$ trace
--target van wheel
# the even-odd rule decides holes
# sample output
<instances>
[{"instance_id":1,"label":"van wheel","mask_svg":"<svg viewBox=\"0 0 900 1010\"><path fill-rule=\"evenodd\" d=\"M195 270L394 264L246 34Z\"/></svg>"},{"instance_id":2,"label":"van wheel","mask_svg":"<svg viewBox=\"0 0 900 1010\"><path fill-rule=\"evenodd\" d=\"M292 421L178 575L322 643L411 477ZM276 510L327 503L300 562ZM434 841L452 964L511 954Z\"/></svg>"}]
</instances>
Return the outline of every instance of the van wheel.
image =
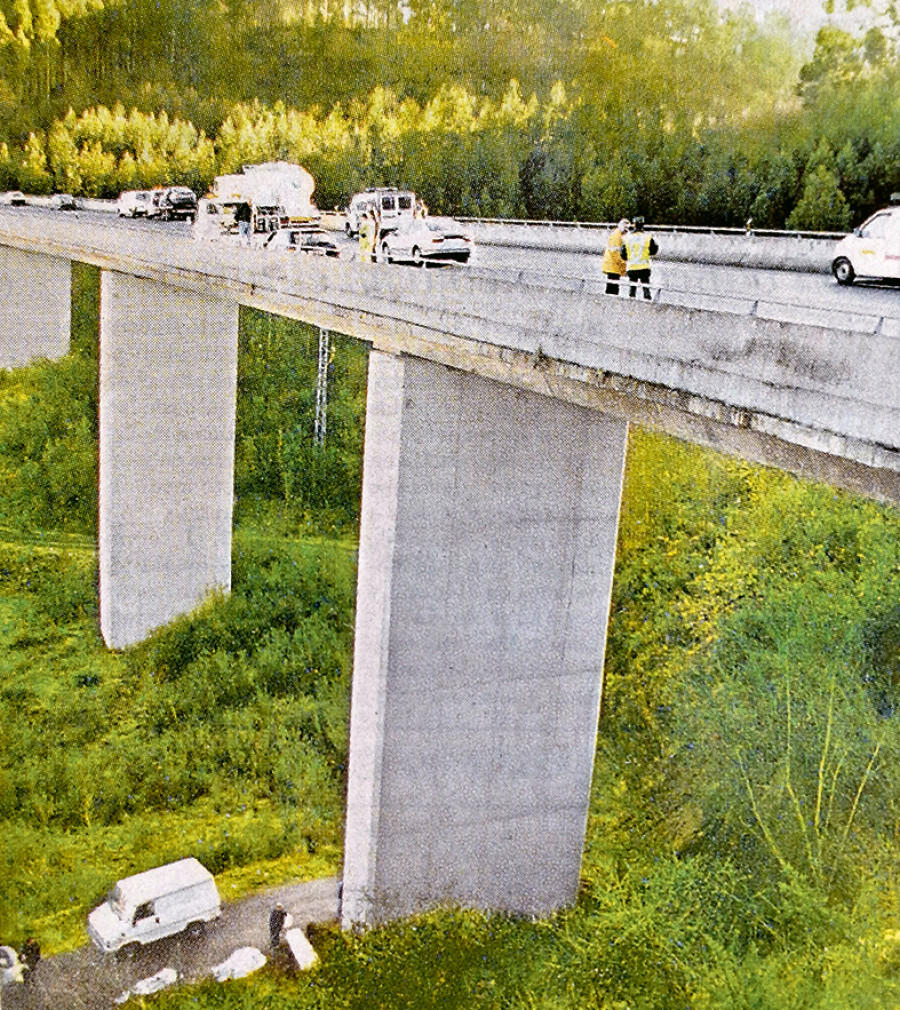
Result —
<instances>
[{"instance_id":1,"label":"van wheel","mask_svg":"<svg viewBox=\"0 0 900 1010\"><path fill-rule=\"evenodd\" d=\"M425 264L420 250L418 247L413 247L412 252L412 259L413 265L417 267L421 267Z\"/></svg>"},{"instance_id":2,"label":"van wheel","mask_svg":"<svg viewBox=\"0 0 900 1010\"><path fill-rule=\"evenodd\" d=\"M855 278L855 273L851 263L847 258L841 257L834 261L832 268L832 272L839 285L852 285Z\"/></svg>"},{"instance_id":3,"label":"van wheel","mask_svg":"<svg viewBox=\"0 0 900 1010\"><path fill-rule=\"evenodd\" d=\"M349 221L345 223L345 230L347 237L352 238L353 236L353 231L349 222Z\"/></svg>"},{"instance_id":4,"label":"van wheel","mask_svg":"<svg viewBox=\"0 0 900 1010\"><path fill-rule=\"evenodd\" d=\"M393 261L388 244L384 243L382 246L382 253L384 257L386 262L389 264L393 263Z\"/></svg>"}]
</instances>

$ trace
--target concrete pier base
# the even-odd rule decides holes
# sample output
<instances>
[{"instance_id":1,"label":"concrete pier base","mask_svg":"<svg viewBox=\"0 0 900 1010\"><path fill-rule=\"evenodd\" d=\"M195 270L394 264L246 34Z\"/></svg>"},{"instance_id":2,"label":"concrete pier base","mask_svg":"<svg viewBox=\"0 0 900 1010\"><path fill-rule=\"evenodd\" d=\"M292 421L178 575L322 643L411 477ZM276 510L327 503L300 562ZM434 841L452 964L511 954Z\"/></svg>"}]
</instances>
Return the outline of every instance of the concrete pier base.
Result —
<instances>
[{"instance_id":1,"label":"concrete pier base","mask_svg":"<svg viewBox=\"0 0 900 1010\"><path fill-rule=\"evenodd\" d=\"M101 631L108 646L119 649L142 640L155 628L196 607L213 588L230 589L238 311L236 303L121 274L104 272L101 285L99 562Z\"/></svg>"},{"instance_id":2,"label":"concrete pier base","mask_svg":"<svg viewBox=\"0 0 900 1010\"><path fill-rule=\"evenodd\" d=\"M570 904L577 894L593 762L627 429L619 420L420 360L372 352L370 363L359 565L342 918L345 928L374 924L445 903L539 915Z\"/></svg>"},{"instance_id":3,"label":"concrete pier base","mask_svg":"<svg viewBox=\"0 0 900 1010\"><path fill-rule=\"evenodd\" d=\"M71 264L69 260L0 246L0 368L11 369L27 365L38 359L57 360L68 352L70 344L71 310Z\"/></svg>"}]
</instances>

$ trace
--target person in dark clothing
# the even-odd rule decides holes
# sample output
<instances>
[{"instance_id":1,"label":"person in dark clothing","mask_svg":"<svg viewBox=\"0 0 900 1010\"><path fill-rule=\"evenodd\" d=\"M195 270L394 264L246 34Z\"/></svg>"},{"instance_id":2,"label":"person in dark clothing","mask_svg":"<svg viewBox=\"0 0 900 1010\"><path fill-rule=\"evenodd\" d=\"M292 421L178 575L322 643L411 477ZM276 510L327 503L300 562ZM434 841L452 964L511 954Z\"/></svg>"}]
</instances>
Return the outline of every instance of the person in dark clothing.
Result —
<instances>
[{"instance_id":1,"label":"person in dark clothing","mask_svg":"<svg viewBox=\"0 0 900 1010\"><path fill-rule=\"evenodd\" d=\"M269 918L269 924L270 946L273 950L279 946L281 939L282 933L288 914L281 903L278 903L275 908L271 911Z\"/></svg>"},{"instance_id":2,"label":"person in dark clothing","mask_svg":"<svg viewBox=\"0 0 900 1010\"><path fill-rule=\"evenodd\" d=\"M24 976L24 981L26 984L33 980L34 974L41 959L41 953L40 946L35 938L29 937L23 945L19 953L19 960L26 970Z\"/></svg>"},{"instance_id":3,"label":"person in dark clothing","mask_svg":"<svg viewBox=\"0 0 900 1010\"><path fill-rule=\"evenodd\" d=\"M240 244L250 244L250 240L252 216L252 209L249 203L243 202L237 205L234 214L234 220L238 223L238 228Z\"/></svg>"}]
</instances>

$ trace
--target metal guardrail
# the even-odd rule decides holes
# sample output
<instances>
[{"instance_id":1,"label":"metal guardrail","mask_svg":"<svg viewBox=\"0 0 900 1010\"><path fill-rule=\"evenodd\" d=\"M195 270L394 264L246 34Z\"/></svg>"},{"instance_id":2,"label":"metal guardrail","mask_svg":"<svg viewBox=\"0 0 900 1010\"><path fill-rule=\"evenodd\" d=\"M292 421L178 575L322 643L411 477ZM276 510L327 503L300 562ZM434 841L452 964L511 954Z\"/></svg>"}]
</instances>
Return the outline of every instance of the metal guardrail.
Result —
<instances>
[{"instance_id":1,"label":"metal guardrail","mask_svg":"<svg viewBox=\"0 0 900 1010\"><path fill-rule=\"evenodd\" d=\"M754 229L708 226L674 225L648 225L646 230L654 232L676 234L723 235L770 237L835 241L844 237L848 233L840 232L797 231L770 229ZM550 220L508 219L465 217L458 217L454 219L462 223L485 225L525 226L531 228L553 228L567 230L610 230L616 227L617 222L581 222Z\"/></svg>"}]
</instances>

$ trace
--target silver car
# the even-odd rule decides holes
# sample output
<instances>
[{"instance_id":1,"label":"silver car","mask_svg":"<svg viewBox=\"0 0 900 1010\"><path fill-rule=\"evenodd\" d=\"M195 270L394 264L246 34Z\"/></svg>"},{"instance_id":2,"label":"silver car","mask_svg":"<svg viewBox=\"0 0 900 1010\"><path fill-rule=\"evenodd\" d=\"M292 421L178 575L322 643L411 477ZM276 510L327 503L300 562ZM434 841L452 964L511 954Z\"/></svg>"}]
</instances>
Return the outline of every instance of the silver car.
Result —
<instances>
[{"instance_id":1,"label":"silver car","mask_svg":"<svg viewBox=\"0 0 900 1010\"><path fill-rule=\"evenodd\" d=\"M399 223L395 229L382 236L379 246L381 257L389 263L400 261L410 262L418 266L431 262L445 263L452 262L467 263L472 253L475 244L458 223L450 219L430 218L418 218Z\"/></svg>"}]
</instances>

